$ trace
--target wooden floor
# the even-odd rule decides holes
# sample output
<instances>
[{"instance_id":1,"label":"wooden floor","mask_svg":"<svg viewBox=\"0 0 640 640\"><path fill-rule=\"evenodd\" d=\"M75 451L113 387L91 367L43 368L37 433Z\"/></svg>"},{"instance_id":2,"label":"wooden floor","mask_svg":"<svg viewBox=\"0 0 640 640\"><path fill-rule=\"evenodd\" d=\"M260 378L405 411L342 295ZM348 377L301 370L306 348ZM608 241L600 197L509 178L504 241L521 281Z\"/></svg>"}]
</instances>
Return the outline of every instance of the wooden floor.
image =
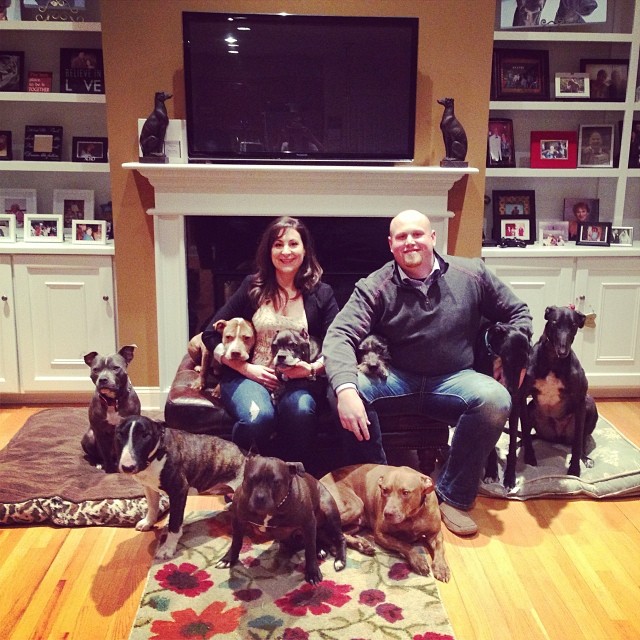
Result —
<instances>
[{"instance_id":1,"label":"wooden floor","mask_svg":"<svg viewBox=\"0 0 640 640\"><path fill-rule=\"evenodd\" d=\"M471 539L461 539L445 531L445 546L453 578L439 589L458 640L538 640L624 640L640 638L640 500L531 500L524 502L479 498L473 513L481 532ZM116 528L55 529L39 526L0 529L0 637L5 639L126 640L135 615L154 548L155 534ZM640 401L598 401L599 412L632 440L640 445ZM0 411L0 448L4 445L27 418L43 407L14 407ZM219 498L190 497L188 509L220 508Z\"/></svg>"}]
</instances>

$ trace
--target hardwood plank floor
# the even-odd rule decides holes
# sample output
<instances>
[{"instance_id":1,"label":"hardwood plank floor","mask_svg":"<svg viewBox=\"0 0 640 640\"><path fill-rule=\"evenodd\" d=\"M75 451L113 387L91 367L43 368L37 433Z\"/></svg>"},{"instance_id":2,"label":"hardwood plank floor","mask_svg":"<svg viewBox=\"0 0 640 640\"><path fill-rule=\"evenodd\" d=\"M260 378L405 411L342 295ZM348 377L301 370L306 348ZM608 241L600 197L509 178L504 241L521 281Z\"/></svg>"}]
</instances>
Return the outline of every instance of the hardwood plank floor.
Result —
<instances>
[{"instance_id":1,"label":"hardwood plank floor","mask_svg":"<svg viewBox=\"0 0 640 640\"><path fill-rule=\"evenodd\" d=\"M595 640L627 640L640 637L640 500L539 499L521 502L479 498L473 512L481 531L471 539L458 538L445 529L445 547L453 578L449 584L439 584L441 596L458 640ZM0 529L0 637L15 640L126 640L139 603L155 544L155 533L140 533L131 528L98 528L68 529L39 526ZM630 439L640 445L640 400L598 400L599 412ZM0 413L0 448L4 446L29 416L44 407L5 407ZM220 497L190 496L188 510L223 508Z\"/></svg>"}]
</instances>

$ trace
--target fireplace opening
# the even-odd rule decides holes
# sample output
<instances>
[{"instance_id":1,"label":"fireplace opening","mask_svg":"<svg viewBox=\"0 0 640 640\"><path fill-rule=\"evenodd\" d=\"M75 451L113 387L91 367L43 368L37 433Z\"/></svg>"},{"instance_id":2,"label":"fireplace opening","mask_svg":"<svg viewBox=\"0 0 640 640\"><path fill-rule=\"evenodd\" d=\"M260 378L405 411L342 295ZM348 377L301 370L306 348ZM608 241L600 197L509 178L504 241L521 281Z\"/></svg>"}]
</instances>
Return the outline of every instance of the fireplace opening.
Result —
<instances>
[{"instance_id":1,"label":"fireplace opening","mask_svg":"<svg viewBox=\"0 0 640 640\"><path fill-rule=\"evenodd\" d=\"M262 216L187 216L185 222L187 249L187 289L190 337L202 331L213 314L237 288L244 276L254 271L254 260L258 242L264 229L275 218ZM324 271L323 280L333 287L339 306L343 305L351 294L356 281L380 267L391 259L387 238L391 217L322 217L304 216L304 221L311 233L319 260Z\"/></svg>"}]
</instances>

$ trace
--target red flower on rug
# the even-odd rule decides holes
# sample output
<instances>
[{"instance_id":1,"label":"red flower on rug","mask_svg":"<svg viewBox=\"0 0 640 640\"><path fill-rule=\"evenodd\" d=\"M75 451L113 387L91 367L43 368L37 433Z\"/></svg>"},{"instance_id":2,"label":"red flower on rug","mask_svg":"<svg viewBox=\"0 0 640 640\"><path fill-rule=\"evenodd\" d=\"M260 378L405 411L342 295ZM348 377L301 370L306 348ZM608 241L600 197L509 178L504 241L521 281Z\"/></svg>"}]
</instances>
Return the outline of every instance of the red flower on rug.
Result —
<instances>
[{"instance_id":1,"label":"red flower on rug","mask_svg":"<svg viewBox=\"0 0 640 640\"><path fill-rule=\"evenodd\" d=\"M151 626L151 632L156 635L152 636L150 640L160 640L209 639L216 635L227 634L232 632L238 628L239 622L246 610L242 607L237 607L224 611L225 603L216 601L203 610L199 615L192 609L172 612L173 621L155 620Z\"/></svg>"},{"instance_id":2,"label":"red flower on rug","mask_svg":"<svg viewBox=\"0 0 640 640\"><path fill-rule=\"evenodd\" d=\"M182 563L179 567L173 563L169 563L165 565L156 573L155 578L161 587L189 597L195 597L211 588L214 584L209 574L190 563Z\"/></svg>"},{"instance_id":3,"label":"red flower on rug","mask_svg":"<svg viewBox=\"0 0 640 640\"><path fill-rule=\"evenodd\" d=\"M407 563L403 562L398 562L393 564L389 570L388 575L390 579L395 580L403 580L409 577L411 573L410 567Z\"/></svg>"},{"instance_id":4,"label":"red flower on rug","mask_svg":"<svg viewBox=\"0 0 640 640\"><path fill-rule=\"evenodd\" d=\"M415 635L412 640L455 640L453 635L446 634L442 634L435 632L428 632L424 634Z\"/></svg>"},{"instance_id":5,"label":"red flower on rug","mask_svg":"<svg viewBox=\"0 0 640 640\"><path fill-rule=\"evenodd\" d=\"M405 618L402 614L402 609L396 605L389 603L379 605L376 609L376 613L389 622L394 623Z\"/></svg>"},{"instance_id":6,"label":"red flower on rug","mask_svg":"<svg viewBox=\"0 0 640 640\"><path fill-rule=\"evenodd\" d=\"M314 586L306 583L298 589L291 591L274 602L284 613L297 616L304 616L308 613L319 615L330 613L332 607L341 607L352 599L346 593L352 590L352 585L340 585L330 580L324 580L318 585Z\"/></svg>"}]
</instances>

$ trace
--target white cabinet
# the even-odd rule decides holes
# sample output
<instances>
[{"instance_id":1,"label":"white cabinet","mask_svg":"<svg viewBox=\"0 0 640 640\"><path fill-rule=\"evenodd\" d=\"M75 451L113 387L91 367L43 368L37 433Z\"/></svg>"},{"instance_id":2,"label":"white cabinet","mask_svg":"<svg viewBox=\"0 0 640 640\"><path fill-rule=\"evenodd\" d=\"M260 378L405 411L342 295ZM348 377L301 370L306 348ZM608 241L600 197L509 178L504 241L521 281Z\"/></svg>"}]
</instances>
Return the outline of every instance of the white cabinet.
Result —
<instances>
[{"instance_id":1,"label":"white cabinet","mask_svg":"<svg viewBox=\"0 0 640 640\"><path fill-rule=\"evenodd\" d=\"M112 259L111 255L60 255L25 253L0 256L1 282L13 280L13 305L1 302L8 314L2 317L3 358L0 362L2 378L1 390L7 393L36 393L92 391L93 387L83 356L92 350L105 354L115 352L115 309ZM17 362L19 373L16 377L14 358ZM11 312L15 325L11 328ZM9 342L13 331L13 343Z\"/></svg>"},{"instance_id":2,"label":"white cabinet","mask_svg":"<svg viewBox=\"0 0 640 640\"><path fill-rule=\"evenodd\" d=\"M595 249L585 250L581 247L556 248L528 247L522 250L512 249L484 249L483 254L488 267L514 290L517 295L529 305L534 321L534 342L540 337L545 324L544 311L547 306L573 304L585 314L596 313L595 327L587 326L578 332L573 346L587 374L591 390L602 396L608 392L623 395L637 396L640 392L640 248Z\"/></svg>"},{"instance_id":3,"label":"white cabinet","mask_svg":"<svg viewBox=\"0 0 640 640\"><path fill-rule=\"evenodd\" d=\"M0 393L15 393L19 391L18 362L15 319L15 300L13 292L13 285L11 259L7 256L0 256Z\"/></svg>"}]
</instances>

